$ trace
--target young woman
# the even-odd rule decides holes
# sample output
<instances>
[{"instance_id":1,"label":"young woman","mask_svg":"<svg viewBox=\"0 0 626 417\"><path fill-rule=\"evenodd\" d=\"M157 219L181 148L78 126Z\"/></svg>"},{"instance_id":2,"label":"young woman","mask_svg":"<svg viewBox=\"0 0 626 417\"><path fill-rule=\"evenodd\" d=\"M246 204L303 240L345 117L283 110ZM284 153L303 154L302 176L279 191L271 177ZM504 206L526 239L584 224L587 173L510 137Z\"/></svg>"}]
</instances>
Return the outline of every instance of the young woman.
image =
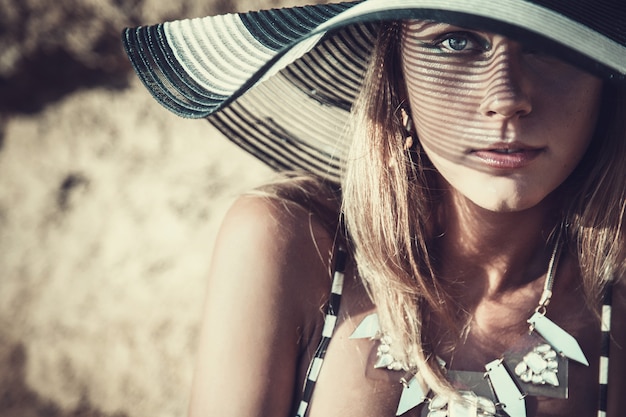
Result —
<instances>
[{"instance_id":1,"label":"young woman","mask_svg":"<svg viewBox=\"0 0 626 417\"><path fill-rule=\"evenodd\" d=\"M626 159L625 91L626 58L625 9L617 0L532 2L368 0L361 3L318 6L186 21L125 31L126 48L141 77L165 106L184 116L207 117L233 139L277 168L305 168L238 200L226 216L214 250L190 411L192 416L572 416L621 415L626 408L626 312L624 221L626 206Z\"/></svg>"}]
</instances>

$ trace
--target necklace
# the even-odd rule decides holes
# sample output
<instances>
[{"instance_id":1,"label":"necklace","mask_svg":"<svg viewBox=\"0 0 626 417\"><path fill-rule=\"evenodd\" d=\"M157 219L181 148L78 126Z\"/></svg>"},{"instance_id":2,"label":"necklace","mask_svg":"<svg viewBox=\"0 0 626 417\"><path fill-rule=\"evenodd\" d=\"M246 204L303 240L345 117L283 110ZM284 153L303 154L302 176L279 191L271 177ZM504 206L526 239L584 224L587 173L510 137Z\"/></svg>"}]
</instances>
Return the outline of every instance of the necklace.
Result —
<instances>
[{"instance_id":1,"label":"necklace","mask_svg":"<svg viewBox=\"0 0 626 417\"><path fill-rule=\"evenodd\" d=\"M560 257L561 249L560 241L556 242L550 259L542 294L533 315L528 319L529 331L497 359L486 364L484 372L477 372L446 370L446 375L451 384L458 390L458 396L450 398L434 394L428 395L430 390L422 384L413 371L411 378L401 378L400 381L404 386L396 414L400 415L426 402L422 417L485 416L502 416L501 410L506 409L506 415L513 417L526 417L525 397L529 395L568 398L568 361L573 360L588 367L588 362L576 339L556 324L546 317L547 307L551 300L556 268ZM394 358L391 338L380 329L377 313L365 317L350 338L368 338L378 341L376 368L386 368L390 370L410 372L415 368L415 364L408 364ZM445 371L446 363L440 360L440 364Z\"/></svg>"}]
</instances>

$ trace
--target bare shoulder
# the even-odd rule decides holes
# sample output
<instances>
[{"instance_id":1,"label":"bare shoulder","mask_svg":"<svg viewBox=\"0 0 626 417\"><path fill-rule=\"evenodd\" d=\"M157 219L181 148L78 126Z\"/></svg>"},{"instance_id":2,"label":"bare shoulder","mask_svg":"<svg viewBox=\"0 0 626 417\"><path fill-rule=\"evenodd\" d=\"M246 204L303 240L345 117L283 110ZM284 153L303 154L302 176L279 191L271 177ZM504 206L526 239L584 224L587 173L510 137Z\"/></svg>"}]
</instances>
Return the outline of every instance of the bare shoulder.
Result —
<instances>
[{"instance_id":1,"label":"bare shoulder","mask_svg":"<svg viewBox=\"0 0 626 417\"><path fill-rule=\"evenodd\" d=\"M309 209L292 202L252 195L239 198L227 213L217 239L212 264L212 276L223 276L227 274L234 280L240 280L229 284L235 287L243 286L255 289L255 299L280 301L280 306L274 306L275 311L283 310L300 323L293 323L301 328L307 328L311 322L311 315L316 315L324 301L323 298L329 291L333 250L333 236Z\"/></svg>"},{"instance_id":2,"label":"bare shoulder","mask_svg":"<svg viewBox=\"0 0 626 417\"><path fill-rule=\"evenodd\" d=\"M294 387L300 386L303 352L308 351L311 339L323 323L321 308L331 288L330 267L332 261L333 243L332 233L327 230L311 211L299 205L278 199L255 196L243 196L236 201L226 215L216 241L208 277L205 310L203 315L190 412L194 416L241 416L288 415L294 400L288 393L295 393ZM224 384L234 377L239 382L235 384Z\"/></svg>"},{"instance_id":3,"label":"bare shoulder","mask_svg":"<svg viewBox=\"0 0 626 417\"><path fill-rule=\"evenodd\" d=\"M291 248L296 249L311 245L327 252L332 247L332 237L330 231L326 229L313 212L298 204L288 201L284 201L268 197L250 195L240 197L227 212L217 242L231 238L239 238L244 237L257 243L264 242L263 250L268 251L279 250L283 252Z\"/></svg>"},{"instance_id":4,"label":"bare shoulder","mask_svg":"<svg viewBox=\"0 0 626 417\"><path fill-rule=\"evenodd\" d=\"M233 205L227 213L217 238L213 263L218 265L227 260L232 264L238 263L238 268L249 267L255 271L281 280L294 280L296 284L303 285L307 277L315 281L326 282L329 275L330 265L333 253L333 236L311 211L296 203L252 195L240 197ZM280 285L288 284L284 281Z\"/></svg>"}]
</instances>

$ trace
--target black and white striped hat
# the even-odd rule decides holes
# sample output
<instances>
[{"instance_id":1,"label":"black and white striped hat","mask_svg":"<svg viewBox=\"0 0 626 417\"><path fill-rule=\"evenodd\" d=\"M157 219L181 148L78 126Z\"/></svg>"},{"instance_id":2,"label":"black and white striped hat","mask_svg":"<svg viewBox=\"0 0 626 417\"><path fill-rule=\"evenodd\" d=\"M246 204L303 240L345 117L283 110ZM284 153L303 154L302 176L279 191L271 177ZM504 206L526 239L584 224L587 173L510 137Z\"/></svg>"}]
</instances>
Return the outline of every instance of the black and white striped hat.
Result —
<instances>
[{"instance_id":1,"label":"black and white striped hat","mask_svg":"<svg viewBox=\"0 0 626 417\"><path fill-rule=\"evenodd\" d=\"M207 118L233 141L276 169L299 169L338 180L347 145L341 142L341 136L352 104L359 90L376 32L376 21L414 18L433 20L500 33L523 42L530 42L617 83L626 83L626 2L622 0L366 0L355 2L306 6L184 20L125 30L123 36L126 51L138 75L157 100L180 117Z\"/></svg>"}]
</instances>

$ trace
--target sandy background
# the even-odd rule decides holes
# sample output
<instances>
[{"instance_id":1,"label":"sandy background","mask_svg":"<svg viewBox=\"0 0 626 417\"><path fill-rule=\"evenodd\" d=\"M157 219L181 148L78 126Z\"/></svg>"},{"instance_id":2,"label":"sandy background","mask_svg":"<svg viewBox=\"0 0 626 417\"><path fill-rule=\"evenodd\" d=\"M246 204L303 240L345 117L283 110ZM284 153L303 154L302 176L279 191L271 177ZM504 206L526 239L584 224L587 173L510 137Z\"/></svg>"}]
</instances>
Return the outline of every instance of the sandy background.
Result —
<instances>
[{"instance_id":1,"label":"sandy background","mask_svg":"<svg viewBox=\"0 0 626 417\"><path fill-rule=\"evenodd\" d=\"M269 178L272 172L220 136L206 121L189 121L177 118L160 107L134 78L122 52L118 34L124 26L230 11L281 5L282 1L135 0L0 0L0 417L181 416L186 413L206 273L213 240L222 215L237 194Z\"/></svg>"}]
</instances>

